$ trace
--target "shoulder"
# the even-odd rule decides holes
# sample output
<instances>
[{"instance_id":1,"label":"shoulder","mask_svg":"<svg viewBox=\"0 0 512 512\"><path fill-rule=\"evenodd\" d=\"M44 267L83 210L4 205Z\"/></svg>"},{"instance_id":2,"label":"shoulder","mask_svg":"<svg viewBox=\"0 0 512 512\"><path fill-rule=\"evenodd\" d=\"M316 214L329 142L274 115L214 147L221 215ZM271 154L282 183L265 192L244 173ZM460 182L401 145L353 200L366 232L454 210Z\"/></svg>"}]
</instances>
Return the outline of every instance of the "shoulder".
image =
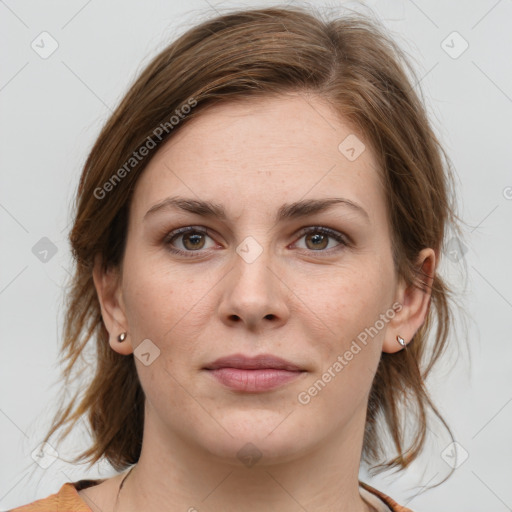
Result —
<instances>
[{"instance_id":1,"label":"shoulder","mask_svg":"<svg viewBox=\"0 0 512 512\"><path fill-rule=\"evenodd\" d=\"M92 484L89 483L92 481L82 481L74 483L70 482L63 484L58 492L47 497L10 510L9 512L91 512L91 510L78 494L78 490Z\"/></svg>"},{"instance_id":2,"label":"shoulder","mask_svg":"<svg viewBox=\"0 0 512 512\"><path fill-rule=\"evenodd\" d=\"M378 498L388 507L391 512L415 512L410 509L400 505L390 497L382 492L369 485L365 483L360 481L359 484L362 488Z\"/></svg>"}]
</instances>

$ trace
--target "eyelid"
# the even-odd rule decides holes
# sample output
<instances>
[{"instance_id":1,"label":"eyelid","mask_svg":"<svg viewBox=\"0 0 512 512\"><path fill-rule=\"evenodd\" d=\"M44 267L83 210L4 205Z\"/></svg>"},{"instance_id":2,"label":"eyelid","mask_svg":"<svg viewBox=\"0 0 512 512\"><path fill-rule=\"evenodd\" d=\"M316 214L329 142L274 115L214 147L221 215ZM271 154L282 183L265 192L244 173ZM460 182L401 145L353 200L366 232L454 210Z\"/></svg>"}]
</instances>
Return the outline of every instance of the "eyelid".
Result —
<instances>
[{"instance_id":1,"label":"eyelid","mask_svg":"<svg viewBox=\"0 0 512 512\"><path fill-rule=\"evenodd\" d=\"M304 236L310 233L320 233L329 237L337 241L338 245L335 247L325 250L317 250L319 251L304 249L300 249L309 253L314 253L313 254L317 253L321 256L329 256L345 247L351 247L353 243L350 237L344 233L326 226L320 225L313 225L302 228L299 232L299 241Z\"/></svg>"},{"instance_id":2,"label":"eyelid","mask_svg":"<svg viewBox=\"0 0 512 512\"><path fill-rule=\"evenodd\" d=\"M206 235L214 240L214 235L210 229L203 226L196 226L192 225L190 226L186 226L172 230L166 234L163 240L164 245L166 245L171 252L179 254L189 254L193 255L195 253L200 254L205 252L201 250L195 251L186 251L179 249L174 248L171 244L173 240L178 238L182 235L189 233L200 233Z\"/></svg>"},{"instance_id":3,"label":"eyelid","mask_svg":"<svg viewBox=\"0 0 512 512\"><path fill-rule=\"evenodd\" d=\"M210 229L203 226L190 225L174 229L168 232L167 233L164 238L165 241L169 241L178 236L190 232L198 232L206 234L210 237L212 232Z\"/></svg>"},{"instance_id":4,"label":"eyelid","mask_svg":"<svg viewBox=\"0 0 512 512\"><path fill-rule=\"evenodd\" d=\"M297 234L298 238L292 245L296 244L298 240L310 233L321 233L337 241L338 245L329 249L314 250L298 248L301 252L311 254L316 254L321 257L325 257L330 256L334 253L347 247L352 247L353 243L352 239L344 233L326 226L320 225L310 225L300 229ZM201 226L197 226L191 225L175 229L167 233L163 240L164 244L170 252L187 257L200 257L212 249L200 249L196 251L187 251L182 249L178 249L172 246L171 242L182 235L189 233L200 233L206 235L214 240L215 236L211 229Z\"/></svg>"}]
</instances>

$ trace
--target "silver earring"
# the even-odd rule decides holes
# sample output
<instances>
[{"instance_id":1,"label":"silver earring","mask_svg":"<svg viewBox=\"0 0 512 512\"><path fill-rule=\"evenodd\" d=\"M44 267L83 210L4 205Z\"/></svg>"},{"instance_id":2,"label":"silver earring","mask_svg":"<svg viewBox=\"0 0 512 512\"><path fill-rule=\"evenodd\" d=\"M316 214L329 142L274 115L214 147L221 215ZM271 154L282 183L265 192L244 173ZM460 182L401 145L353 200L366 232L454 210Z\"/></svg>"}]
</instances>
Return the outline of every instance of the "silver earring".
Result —
<instances>
[{"instance_id":1,"label":"silver earring","mask_svg":"<svg viewBox=\"0 0 512 512\"><path fill-rule=\"evenodd\" d=\"M396 339L401 346L404 347L406 346L405 340L401 336L397 335Z\"/></svg>"},{"instance_id":2,"label":"silver earring","mask_svg":"<svg viewBox=\"0 0 512 512\"><path fill-rule=\"evenodd\" d=\"M118 340L119 342L123 342L126 339L127 333L125 332L122 333L118 335Z\"/></svg>"}]
</instances>

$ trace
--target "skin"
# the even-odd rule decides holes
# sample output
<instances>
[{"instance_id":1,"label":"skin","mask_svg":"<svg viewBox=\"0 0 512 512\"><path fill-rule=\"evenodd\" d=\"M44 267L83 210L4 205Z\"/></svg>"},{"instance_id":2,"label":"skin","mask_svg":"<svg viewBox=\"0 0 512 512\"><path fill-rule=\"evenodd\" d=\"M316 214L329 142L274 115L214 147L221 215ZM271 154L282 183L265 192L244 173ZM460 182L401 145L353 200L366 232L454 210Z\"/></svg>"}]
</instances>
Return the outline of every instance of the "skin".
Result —
<instances>
[{"instance_id":1,"label":"skin","mask_svg":"<svg viewBox=\"0 0 512 512\"><path fill-rule=\"evenodd\" d=\"M213 106L186 125L156 153L136 185L130 210L127 244L121 269L102 273L98 257L93 275L112 349L129 356L147 338L161 351L148 367L135 357L138 374L147 400L142 454L121 492L117 511L201 510L210 511L313 510L323 512L360 512L374 509L359 495L358 478L368 396L381 354L399 351L398 333L408 342L425 320L430 294L405 284L394 271L386 203L376 163L369 145L355 161L349 161L337 148L350 133L365 141L323 100L303 93ZM262 393L235 392L216 381L203 367L217 358L239 352L249 355L270 353L288 360L307 370L296 379L276 389ZM298 393L308 390L366 328L373 325L397 301L402 307L306 406L298 402ZM369 217L342 205L298 219L274 222L274 215L285 202L341 196L361 205ZM223 204L228 217L226 221L168 208L143 218L148 210L170 195ZM122 474L79 493L94 510L112 511ZM345 246L331 237L320 243L300 230L310 226L326 226L349 237L352 243ZM263 252L250 264L235 251L248 235L257 241ZM185 234L171 241L166 236L175 229L189 226L209 228L209 234L195 239L195 246ZM242 463L236 453L247 443L253 443L262 456L251 468ZM435 268L435 251L426 247L418 256L418 262L431 277ZM188 252L189 257L171 253L168 246ZM116 341L119 332L128 332L125 342Z\"/></svg>"}]
</instances>

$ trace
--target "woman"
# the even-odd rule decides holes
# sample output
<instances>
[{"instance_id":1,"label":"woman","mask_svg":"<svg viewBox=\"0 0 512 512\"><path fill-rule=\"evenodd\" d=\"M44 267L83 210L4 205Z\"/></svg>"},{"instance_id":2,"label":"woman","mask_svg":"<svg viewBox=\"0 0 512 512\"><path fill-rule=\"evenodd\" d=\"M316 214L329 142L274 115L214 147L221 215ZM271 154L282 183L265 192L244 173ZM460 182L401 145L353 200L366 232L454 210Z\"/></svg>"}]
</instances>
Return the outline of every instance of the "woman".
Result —
<instances>
[{"instance_id":1,"label":"woman","mask_svg":"<svg viewBox=\"0 0 512 512\"><path fill-rule=\"evenodd\" d=\"M76 216L70 239L76 261L62 349L68 363L64 373L68 380L79 367L79 355L96 342L96 373L86 390L59 413L45 441L59 428L88 416L94 443L82 456L93 463L105 457L120 474L110 479L65 483L57 494L14 510L149 511L171 510L250 511L408 511L387 495L357 479L361 462L374 464L373 470L404 469L419 456L426 441L428 407L441 419L425 388L425 379L446 346L451 318L448 289L437 271L447 225L455 226L449 166L405 69L414 74L400 51L377 24L356 14L329 21L301 8L278 7L225 14L194 27L158 55L140 75L102 131L86 163L78 188ZM416 425L411 439L405 435L403 410ZM391 459L383 435L387 432L393 440ZM438 329L428 337L433 321Z\"/></svg>"}]
</instances>

